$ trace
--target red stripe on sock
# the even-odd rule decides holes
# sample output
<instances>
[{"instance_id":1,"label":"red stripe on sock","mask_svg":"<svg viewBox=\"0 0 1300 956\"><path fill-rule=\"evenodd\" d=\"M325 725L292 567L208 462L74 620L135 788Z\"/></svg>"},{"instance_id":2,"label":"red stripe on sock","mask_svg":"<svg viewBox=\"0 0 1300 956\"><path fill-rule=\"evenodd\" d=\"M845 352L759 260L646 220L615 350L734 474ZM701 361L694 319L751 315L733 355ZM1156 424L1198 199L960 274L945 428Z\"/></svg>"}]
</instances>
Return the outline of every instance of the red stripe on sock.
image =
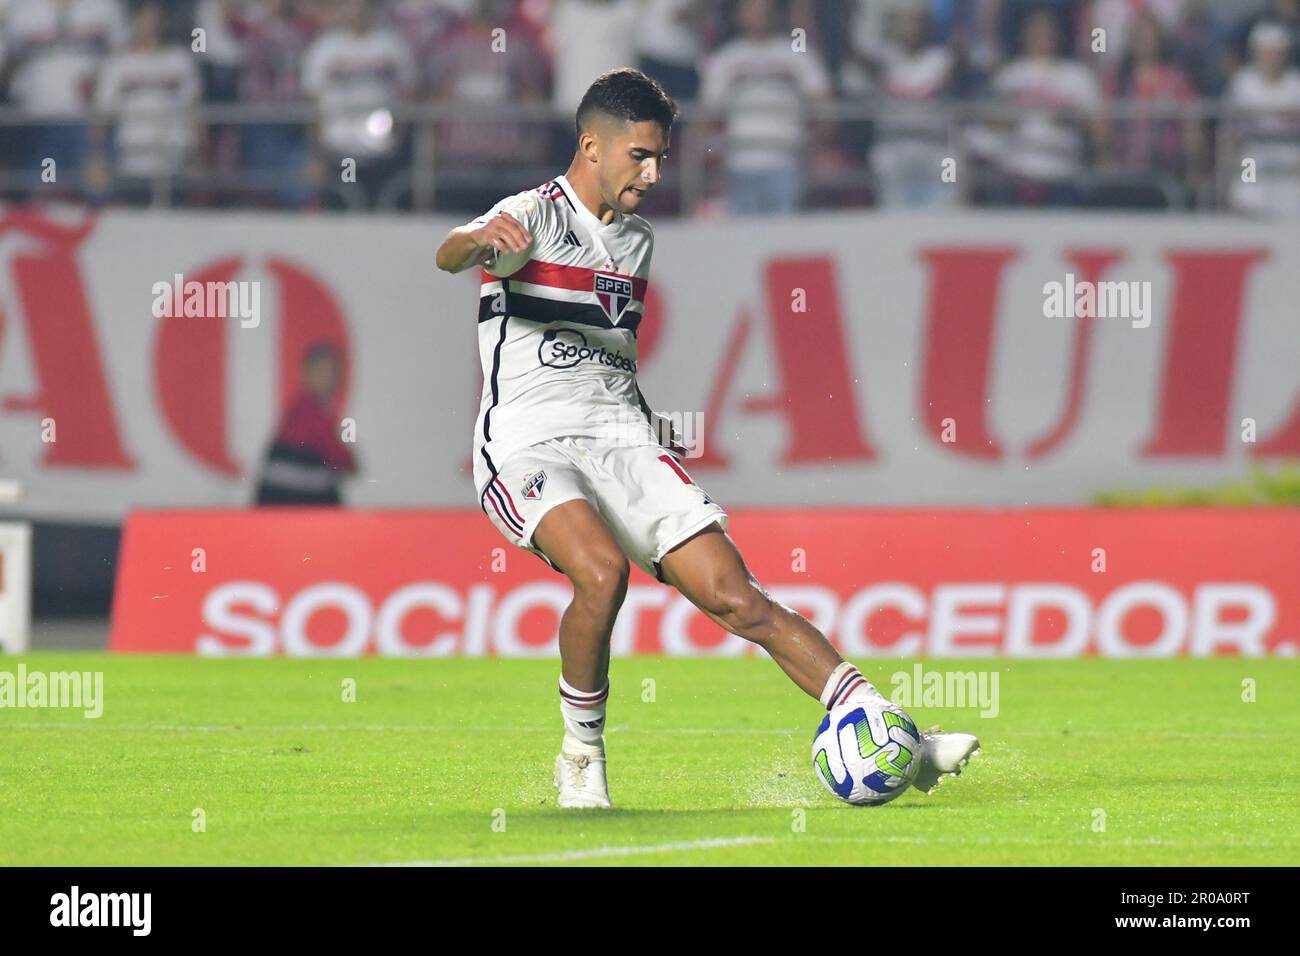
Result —
<instances>
[{"instance_id":1,"label":"red stripe on sock","mask_svg":"<svg viewBox=\"0 0 1300 956\"><path fill-rule=\"evenodd\" d=\"M859 674L854 675L847 685L842 686L842 691L833 699L832 706L837 706L839 702L846 698L851 691L860 683L865 683L865 679Z\"/></svg>"},{"instance_id":2,"label":"red stripe on sock","mask_svg":"<svg viewBox=\"0 0 1300 956\"><path fill-rule=\"evenodd\" d=\"M566 691L562 685L559 689L560 695L568 701L580 706L589 706L600 703L608 696L609 690L608 686L597 692Z\"/></svg>"},{"instance_id":3,"label":"red stripe on sock","mask_svg":"<svg viewBox=\"0 0 1300 956\"><path fill-rule=\"evenodd\" d=\"M585 703L569 700L566 698L564 702L571 706L583 709L594 709L604 704L605 700L594 701Z\"/></svg>"},{"instance_id":4,"label":"red stripe on sock","mask_svg":"<svg viewBox=\"0 0 1300 956\"><path fill-rule=\"evenodd\" d=\"M831 703L830 706L833 706L841 691L844 687L846 682L856 675L860 676L859 671L855 668L850 668L841 678L830 698Z\"/></svg>"}]
</instances>

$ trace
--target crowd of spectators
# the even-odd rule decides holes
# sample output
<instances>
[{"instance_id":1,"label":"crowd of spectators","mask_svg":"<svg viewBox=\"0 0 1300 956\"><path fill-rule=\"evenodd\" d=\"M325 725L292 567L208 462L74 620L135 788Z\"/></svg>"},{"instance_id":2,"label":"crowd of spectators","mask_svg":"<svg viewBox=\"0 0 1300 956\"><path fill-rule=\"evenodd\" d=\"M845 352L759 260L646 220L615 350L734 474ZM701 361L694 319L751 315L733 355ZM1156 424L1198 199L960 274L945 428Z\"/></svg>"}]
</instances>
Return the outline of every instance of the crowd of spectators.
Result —
<instances>
[{"instance_id":1,"label":"crowd of spectators","mask_svg":"<svg viewBox=\"0 0 1300 956\"><path fill-rule=\"evenodd\" d=\"M697 164L689 210L682 180L654 199L664 212L748 214L847 205L940 207L967 204L1231 207L1257 215L1300 215L1300 0L173 0L0 0L1 194L18 199L52 187L98 202L157 202L161 184L172 202L217 205L410 207L423 175L437 208L479 212L502 194L536 184L564 167L573 148L572 113L590 81L605 69L634 64L658 79L685 110L672 152Z\"/></svg>"}]
</instances>

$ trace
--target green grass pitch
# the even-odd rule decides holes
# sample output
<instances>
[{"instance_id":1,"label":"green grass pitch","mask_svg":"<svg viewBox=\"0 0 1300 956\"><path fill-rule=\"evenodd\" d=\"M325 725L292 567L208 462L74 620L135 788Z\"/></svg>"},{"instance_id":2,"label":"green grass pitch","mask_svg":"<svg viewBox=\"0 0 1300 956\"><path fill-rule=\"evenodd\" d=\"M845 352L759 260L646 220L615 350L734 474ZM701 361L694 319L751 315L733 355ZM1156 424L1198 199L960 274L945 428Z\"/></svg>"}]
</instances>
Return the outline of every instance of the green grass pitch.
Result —
<instances>
[{"instance_id":1,"label":"green grass pitch","mask_svg":"<svg viewBox=\"0 0 1300 956\"><path fill-rule=\"evenodd\" d=\"M0 659L0 671L104 671L104 714L95 720L70 710L0 709L0 865L99 865L468 863L905 865L914 864L1223 865L1300 863L1300 762L1295 759L1300 723L1300 670L1292 660L928 660L927 670L992 670L1000 674L1000 713L983 719L975 709L908 708L920 725L975 731L984 748L963 775L929 796L910 791L883 808L850 808L831 797L812 774L809 744L822 712L763 657L730 660L639 658L614 660L607 740L613 812L556 809L550 773L560 739L555 660L214 659L35 653ZM863 659L862 670L888 694L890 674L912 668L912 660ZM356 702L343 702L344 680L355 680ZM1256 702L1242 701L1245 679L1255 681ZM206 829L195 833L195 810L202 810Z\"/></svg>"}]
</instances>

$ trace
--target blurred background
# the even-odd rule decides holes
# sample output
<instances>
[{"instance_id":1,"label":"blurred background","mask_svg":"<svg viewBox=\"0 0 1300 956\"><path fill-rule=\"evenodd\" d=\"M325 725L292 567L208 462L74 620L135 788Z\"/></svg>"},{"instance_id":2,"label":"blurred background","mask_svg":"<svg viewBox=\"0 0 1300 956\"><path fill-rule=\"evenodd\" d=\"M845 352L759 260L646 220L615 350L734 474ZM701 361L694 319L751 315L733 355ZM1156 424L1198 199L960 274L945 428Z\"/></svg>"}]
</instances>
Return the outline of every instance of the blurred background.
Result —
<instances>
[{"instance_id":1,"label":"blurred background","mask_svg":"<svg viewBox=\"0 0 1300 956\"><path fill-rule=\"evenodd\" d=\"M543 182L572 155L572 110L593 76L614 66L637 65L659 80L683 107L672 153L673 173L651 199L649 215L698 217L819 209L1025 205L1216 210L1294 216L1300 203L1300 0L489 0L0 0L0 126L4 131L3 195L22 200L41 188L39 158L58 154L63 193L99 205L476 212L503 194ZM1279 174L1265 191L1235 189L1243 149ZM957 190L941 188L928 171L941 157L955 157L970 171ZM341 190L333 173L342 155L365 168L365 190Z\"/></svg>"},{"instance_id":2,"label":"blurred background","mask_svg":"<svg viewBox=\"0 0 1300 956\"><path fill-rule=\"evenodd\" d=\"M603 70L635 65L660 80L682 109L662 179L641 211L657 227L653 269L638 341L639 377L651 405L701 423L692 474L727 508L1048 507L1300 504L1300 235L1300 0L53 0L0 0L0 520L0 647L32 617L33 647L103 647L125 524L142 511L304 505L366 509L461 509L499 546L474 502L468 451L482 383L473 322L478 276L438 274L432 253L449 229L565 171L574 152L573 110ZM1120 280L1146 292L1143 309L1096 320L1048 315L1045 292L1076 280ZM193 280L249 292L251 311L161 316L157 292ZM192 533L160 530L158 568L188 565ZM136 583L144 607L177 597L173 586L146 576ZM207 592L194 592L186 623L204 613ZM478 565L468 562L456 588L473 589ZM1154 556L1130 573L1162 573Z\"/></svg>"}]
</instances>

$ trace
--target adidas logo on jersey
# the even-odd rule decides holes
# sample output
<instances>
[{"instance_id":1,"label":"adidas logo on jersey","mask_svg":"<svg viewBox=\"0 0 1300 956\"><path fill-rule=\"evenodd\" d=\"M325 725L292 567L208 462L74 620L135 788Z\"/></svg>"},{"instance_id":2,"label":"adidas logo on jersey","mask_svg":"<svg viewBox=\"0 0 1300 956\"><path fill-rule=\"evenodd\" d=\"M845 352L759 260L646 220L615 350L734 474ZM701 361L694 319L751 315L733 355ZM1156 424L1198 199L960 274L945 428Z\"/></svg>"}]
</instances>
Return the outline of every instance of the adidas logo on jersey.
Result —
<instances>
[{"instance_id":1,"label":"adidas logo on jersey","mask_svg":"<svg viewBox=\"0 0 1300 956\"><path fill-rule=\"evenodd\" d=\"M581 248L582 244L576 235L572 230L569 230L564 237L565 244Z\"/></svg>"}]
</instances>

